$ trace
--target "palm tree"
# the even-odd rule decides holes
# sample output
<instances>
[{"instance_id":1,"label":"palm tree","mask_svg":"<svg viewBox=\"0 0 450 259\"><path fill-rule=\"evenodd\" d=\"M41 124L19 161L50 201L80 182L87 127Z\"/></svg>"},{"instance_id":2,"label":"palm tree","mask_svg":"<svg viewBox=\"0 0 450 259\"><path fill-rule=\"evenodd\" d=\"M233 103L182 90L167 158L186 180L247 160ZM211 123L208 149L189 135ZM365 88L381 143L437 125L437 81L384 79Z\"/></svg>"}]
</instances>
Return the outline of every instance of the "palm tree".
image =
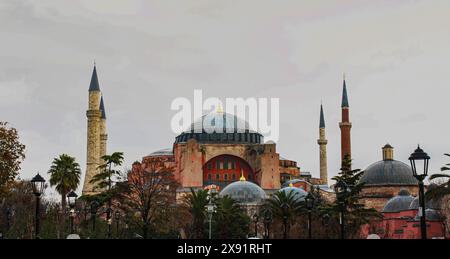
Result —
<instances>
[{"instance_id":1,"label":"palm tree","mask_svg":"<svg viewBox=\"0 0 450 259\"><path fill-rule=\"evenodd\" d=\"M290 226L292 224L295 222L295 219L299 214L301 210L303 202L297 198L294 191L286 192L280 191L282 192L276 192L268 202L267 206L271 209L274 219L278 219L283 222L284 228L284 238L287 238Z\"/></svg>"},{"instance_id":2,"label":"palm tree","mask_svg":"<svg viewBox=\"0 0 450 259\"><path fill-rule=\"evenodd\" d=\"M66 195L72 190L76 189L79 185L81 172L79 164L75 160L75 158L65 154L63 154L54 159L50 168L48 172L50 175L50 183L51 187L56 186L56 190L61 196L61 205L63 209L66 207Z\"/></svg>"},{"instance_id":3,"label":"palm tree","mask_svg":"<svg viewBox=\"0 0 450 259\"><path fill-rule=\"evenodd\" d=\"M426 195L427 200L434 199L439 199L444 197L445 196L450 195L450 175L446 174L434 174L430 176L430 180L436 179L440 179L440 178L444 180L443 182L439 183L434 188L430 188L427 192ZM450 164L446 164L446 165L440 168L442 172L446 171L450 171ZM445 155L450 157L450 154L443 154Z\"/></svg>"},{"instance_id":4,"label":"palm tree","mask_svg":"<svg viewBox=\"0 0 450 259\"><path fill-rule=\"evenodd\" d=\"M208 191L204 190L194 191L191 187L191 194L185 197L184 203L190 210L193 220L193 234L194 238L204 238L204 223L206 219L205 208L208 203Z\"/></svg>"},{"instance_id":5,"label":"palm tree","mask_svg":"<svg viewBox=\"0 0 450 259\"><path fill-rule=\"evenodd\" d=\"M217 200L217 211L215 216L215 220L216 232L219 238L224 239L228 239L245 238L248 234L249 230L250 218L240 206L237 202L228 196L225 196Z\"/></svg>"}]
</instances>

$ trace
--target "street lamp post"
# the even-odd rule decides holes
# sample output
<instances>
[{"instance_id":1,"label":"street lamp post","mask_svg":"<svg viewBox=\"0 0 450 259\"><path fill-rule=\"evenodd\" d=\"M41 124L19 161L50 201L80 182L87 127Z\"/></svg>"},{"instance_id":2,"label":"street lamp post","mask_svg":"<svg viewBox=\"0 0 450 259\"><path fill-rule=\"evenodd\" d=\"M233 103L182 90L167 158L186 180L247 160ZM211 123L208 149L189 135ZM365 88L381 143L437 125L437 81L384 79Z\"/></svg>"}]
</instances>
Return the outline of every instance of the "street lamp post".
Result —
<instances>
[{"instance_id":1,"label":"street lamp post","mask_svg":"<svg viewBox=\"0 0 450 259\"><path fill-rule=\"evenodd\" d=\"M265 239L269 239L270 237L270 225L272 222L273 218L272 211L270 209L266 209L264 212L264 226L265 230L264 237Z\"/></svg>"},{"instance_id":2,"label":"street lamp post","mask_svg":"<svg viewBox=\"0 0 450 259\"><path fill-rule=\"evenodd\" d=\"M111 207L108 207L106 211L106 215L108 228L107 235L108 239L110 239L112 235L112 230L111 226L112 222L112 211Z\"/></svg>"},{"instance_id":3,"label":"street lamp post","mask_svg":"<svg viewBox=\"0 0 450 259\"><path fill-rule=\"evenodd\" d=\"M76 204L76 200L78 196L74 191L71 191L67 196L68 203L70 210L70 224L71 234L75 233L74 232L74 225L75 209L74 209Z\"/></svg>"},{"instance_id":4,"label":"street lamp post","mask_svg":"<svg viewBox=\"0 0 450 259\"><path fill-rule=\"evenodd\" d=\"M99 204L97 201L92 201L90 204L90 210L92 221L92 232L95 233L96 221L96 215L98 210Z\"/></svg>"},{"instance_id":5,"label":"street lamp post","mask_svg":"<svg viewBox=\"0 0 450 259\"><path fill-rule=\"evenodd\" d=\"M348 186L345 182L341 180L336 183L334 188L335 188L336 197L337 201L341 208L340 222L341 230L341 239L345 239L345 221L346 205L346 201L347 195L350 191Z\"/></svg>"},{"instance_id":6,"label":"street lamp post","mask_svg":"<svg viewBox=\"0 0 450 259\"><path fill-rule=\"evenodd\" d=\"M309 193L305 199L306 205L306 207L308 211L308 238L311 239L312 239L312 210L314 206L314 201L315 201L314 197L310 194Z\"/></svg>"},{"instance_id":7,"label":"street lamp post","mask_svg":"<svg viewBox=\"0 0 450 259\"><path fill-rule=\"evenodd\" d=\"M427 177L428 171L428 163L430 158L426 152L425 152L418 146L416 150L410 155L409 159L411 164L413 176L418 180L419 190L419 200L420 206L418 211L420 216L421 236L422 239L427 239L426 218L425 193L424 195L424 185L423 180ZM423 167L423 172L417 172L417 169L422 170Z\"/></svg>"},{"instance_id":8,"label":"street lamp post","mask_svg":"<svg viewBox=\"0 0 450 259\"><path fill-rule=\"evenodd\" d=\"M255 237L257 237L257 226L259 219L259 217L257 213L255 211L255 214L253 216L254 227Z\"/></svg>"},{"instance_id":9,"label":"street lamp post","mask_svg":"<svg viewBox=\"0 0 450 259\"><path fill-rule=\"evenodd\" d=\"M208 191L208 199L209 201L207 205L206 204L207 215L208 213L209 231L209 239L212 239L212 219L213 215L216 211L216 206L217 205L213 204L213 196L216 192L216 190L217 189L213 188Z\"/></svg>"},{"instance_id":10,"label":"street lamp post","mask_svg":"<svg viewBox=\"0 0 450 259\"><path fill-rule=\"evenodd\" d=\"M287 230L288 219L289 205L287 203L283 203L282 205L281 203L281 207L283 214L283 222L284 230L283 239L287 239L288 235Z\"/></svg>"},{"instance_id":11,"label":"street lamp post","mask_svg":"<svg viewBox=\"0 0 450 259\"><path fill-rule=\"evenodd\" d=\"M116 233L118 239L119 237L119 226L120 218L121 214L120 216L120 211L116 210L114 217L116 224Z\"/></svg>"},{"instance_id":12,"label":"street lamp post","mask_svg":"<svg viewBox=\"0 0 450 259\"><path fill-rule=\"evenodd\" d=\"M44 190L45 182L45 180L38 172L37 175L33 177L31 181L33 189L33 192L36 198L35 222L35 238L39 240L40 224L40 197L42 194Z\"/></svg>"}]
</instances>

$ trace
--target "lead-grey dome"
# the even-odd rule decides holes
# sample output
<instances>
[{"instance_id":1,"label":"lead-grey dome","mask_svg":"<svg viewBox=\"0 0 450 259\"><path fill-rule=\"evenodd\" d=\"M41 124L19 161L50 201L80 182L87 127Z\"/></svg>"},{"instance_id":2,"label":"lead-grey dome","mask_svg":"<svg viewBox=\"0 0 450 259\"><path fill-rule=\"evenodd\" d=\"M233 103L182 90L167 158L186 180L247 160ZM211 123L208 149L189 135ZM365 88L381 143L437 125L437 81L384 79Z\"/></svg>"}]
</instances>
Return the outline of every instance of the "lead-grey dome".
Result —
<instances>
[{"instance_id":1,"label":"lead-grey dome","mask_svg":"<svg viewBox=\"0 0 450 259\"><path fill-rule=\"evenodd\" d=\"M392 212L398 212L402 211L409 210L410 205L411 203L414 199L406 189L402 189L398 194L398 195L390 199L385 205L382 211L383 212L387 213Z\"/></svg>"},{"instance_id":2,"label":"lead-grey dome","mask_svg":"<svg viewBox=\"0 0 450 259\"><path fill-rule=\"evenodd\" d=\"M428 209L440 209L440 203L439 201L431 200L425 200L425 208ZM417 196L411 203L409 208L415 210L419 208L419 197Z\"/></svg>"},{"instance_id":3,"label":"lead-grey dome","mask_svg":"<svg viewBox=\"0 0 450 259\"><path fill-rule=\"evenodd\" d=\"M287 186L289 187L285 187L279 190L278 192L283 192L287 195L292 192L294 196L295 200L299 201L303 201L308 194L308 193L301 188L296 187L292 186Z\"/></svg>"},{"instance_id":4,"label":"lead-grey dome","mask_svg":"<svg viewBox=\"0 0 450 259\"><path fill-rule=\"evenodd\" d=\"M432 209L426 209L425 213L426 217L425 217L427 221L441 221L443 218L439 212L439 211ZM418 213L413 220L419 221L420 219L420 217Z\"/></svg>"},{"instance_id":5,"label":"lead-grey dome","mask_svg":"<svg viewBox=\"0 0 450 259\"><path fill-rule=\"evenodd\" d=\"M175 143L185 142L190 139L195 139L199 142L206 143L242 143L259 144L263 143L263 136L259 133L251 129L248 122L234 115L222 112L215 112L204 115L198 119L186 130L178 136L176 138Z\"/></svg>"},{"instance_id":6,"label":"lead-grey dome","mask_svg":"<svg viewBox=\"0 0 450 259\"><path fill-rule=\"evenodd\" d=\"M254 183L245 180L241 180L232 183L226 186L219 194L220 197L228 196L236 201L241 204L258 204L263 202L266 198L266 194L264 190L259 186Z\"/></svg>"},{"instance_id":7,"label":"lead-grey dome","mask_svg":"<svg viewBox=\"0 0 450 259\"><path fill-rule=\"evenodd\" d=\"M147 156L173 156L173 152L172 148L165 148L167 149L162 149L151 153Z\"/></svg>"},{"instance_id":8,"label":"lead-grey dome","mask_svg":"<svg viewBox=\"0 0 450 259\"><path fill-rule=\"evenodd\" d=\"M393 160L382 160L371 165L365 170L360 180L361 183L365 183L365 186L417 186L417 180L413 177L411 167L404 163L399 161Z\"/></svg>"}]
</instances>

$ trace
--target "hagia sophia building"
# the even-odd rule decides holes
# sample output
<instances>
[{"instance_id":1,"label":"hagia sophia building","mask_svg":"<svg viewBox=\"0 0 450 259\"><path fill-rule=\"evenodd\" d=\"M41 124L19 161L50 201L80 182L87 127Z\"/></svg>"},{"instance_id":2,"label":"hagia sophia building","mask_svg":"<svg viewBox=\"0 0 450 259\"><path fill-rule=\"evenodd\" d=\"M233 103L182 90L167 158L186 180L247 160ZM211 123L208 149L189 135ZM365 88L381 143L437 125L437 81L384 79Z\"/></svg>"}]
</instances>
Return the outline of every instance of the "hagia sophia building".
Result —
<instances>
[{"instance_id":1,"label":"hagia sophia building","mask_svg":"<svg viewBox=\"0 0 450 259\"><path fill-rule=\"evenodd\" d=\"M141 161L133 163L133 168L148 168L155 161L162 162L165 166L173 168L173 174L180 185L176 196L189 193L191 189L202 189L214 186L219 192L228 194L241 203L261 202L275 192L281 190L294 189L302 196L314 187L320 190L327 196L334 200L334 193L328 181L326 128L324 112L321 105L318 132L318 158L320 162L320 178L313 178L309 172L302 172L296 161L286 159L277 152L277 144L271 141L265 142L263 136L256 131L251 130L248 123L237 117L226 113L220 110L203 116L192 123L190 127L176 137L169 148L153 152L143 157ZM374 208L381 212L390 200L406 193L414 198L418 193L417 181L413 176L410 166L394 159L394 148L388 144L381 149L381 160L370 165L365 169L360 181L365 183L361 197L366 206ZM93 186L89 182L98 171L98 167L102 162L100 157L107 153L106 111L95 65L89 88L89 106L87 112L87 158L86 171L83 189L83 196L95 193ZM350 108L346 82L344 77L341 108L342 116L339 125L341 133L341 161L347 156L351 158L351 133ZM204 126L204 120L212 121L208 127ZM194 130L200 127L201 131Z\"/></svg>"}]
</instances>

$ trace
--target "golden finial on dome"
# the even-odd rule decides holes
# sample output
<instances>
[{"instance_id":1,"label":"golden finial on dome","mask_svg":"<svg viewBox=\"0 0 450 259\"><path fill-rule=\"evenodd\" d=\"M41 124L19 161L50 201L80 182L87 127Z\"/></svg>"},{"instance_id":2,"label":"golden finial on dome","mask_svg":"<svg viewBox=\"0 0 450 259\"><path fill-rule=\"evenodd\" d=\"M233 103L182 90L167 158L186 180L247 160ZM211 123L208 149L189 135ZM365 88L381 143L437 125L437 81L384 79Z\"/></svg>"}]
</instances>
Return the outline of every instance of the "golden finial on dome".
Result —
<instances>
[{"instance_id":1,"label":"golden finial on dome","mask_svg":"<svg viewBox=\"0 0 450 259\"><path fill-rule=\"evenodd\" d=\"M241 174L240 181L246 181L246 178L244 176L243 169L241 169Z\"/></svg>"},{"instance_id":2,"label":"golden finial on dome","mask_svg":"<svg viewBox=\"0 0 450 259\"><path fill-rule=\"evenodd\" d=\"M289 187L294 187L293 183L292 182L292 175L290 175L290 180Z\"/></svg>"}]
</instances>

